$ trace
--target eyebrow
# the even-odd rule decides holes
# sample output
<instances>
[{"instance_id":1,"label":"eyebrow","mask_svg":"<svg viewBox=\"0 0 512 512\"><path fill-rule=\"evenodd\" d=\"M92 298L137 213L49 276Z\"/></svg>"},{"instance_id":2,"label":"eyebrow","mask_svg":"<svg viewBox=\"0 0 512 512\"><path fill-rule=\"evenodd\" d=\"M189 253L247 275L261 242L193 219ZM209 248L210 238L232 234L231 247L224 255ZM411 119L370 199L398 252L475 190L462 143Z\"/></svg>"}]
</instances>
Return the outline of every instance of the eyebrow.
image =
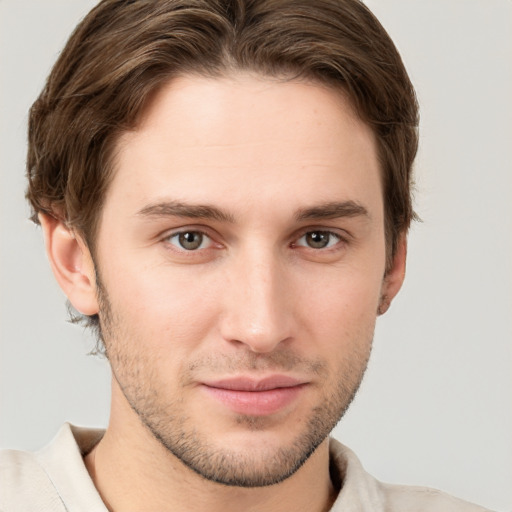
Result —
<instances>
[{"instance_id":1,"label":"eyebrow","mask_svg":"<svg viewBox=\"0 0 512 512\"><path fill-rule=\"evenodd\" d=\"M333 219L346 217L350 218L357 217L365 217L369 220L371 217L367 209L360 204L354 201L348 200L349 201L335 202L329 202L308 208L301 209L296 212L296 221L312 220Z\"/></svg>"},{"instance_id":2,"label":"eyebrow","mask_svg":"<svg viewBox=\"0 0 512 512\"><path fill-rule=\"evenodd\" d=\"M234 223L234 217L230 214L221 210L215 206L198 204L198 205L184 203L177 201L167 201L148 205L137 212L138 216L150 218L156 218L173 216L193 218L194 219L206 219L224 222Z\"/></svg>"},{"instance_id":3,"label":"eyebrow","mask_svg":"<svg viewBox=\"0 0 512 512\"><path fill-rule=\"evenodd\" d=\"M184 203L177 201L166 201L148 205L137 212L138 216L149 218L162 218L174 216L208 220L215 220L221 222L235 223L235 219L233 215L218 208L212 205L192 204ZM295 216L296 221L315 220L343 218L362 217L371 218L368 210L363 206L353 201L349 200L340 202L329 202L311 207L306 208L302 208L296 211Z\"/></svg>"}]
</instances>

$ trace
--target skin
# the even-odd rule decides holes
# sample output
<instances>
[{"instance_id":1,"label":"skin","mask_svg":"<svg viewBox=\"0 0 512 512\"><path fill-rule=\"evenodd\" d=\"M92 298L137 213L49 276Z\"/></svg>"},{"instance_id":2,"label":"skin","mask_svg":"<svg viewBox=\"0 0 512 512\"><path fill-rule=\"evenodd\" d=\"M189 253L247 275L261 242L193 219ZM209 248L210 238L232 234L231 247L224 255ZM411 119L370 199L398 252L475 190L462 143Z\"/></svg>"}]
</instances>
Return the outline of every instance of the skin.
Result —
<instances>
[{"instance_id":1,"label":"skin","mask_svg":"<svg viewBox=\"0 0 512 512\"><path fill-rule=\"evenodd\" d=\"M99 227L95 263L81 238L55 219L42 215L48 253L55 275L74 307L85 314L99 313L113 374L111 420L104 438L86 458L87 467L105 503L112 510L209 510L328 511L336 495L329 476L328 434L345 411L361 381L370 353L377 312L383 312L401 287L405 266L405 237L401 241L391 266L386 273L383 200L375 142L371 130L355 115L347 99L338 92L314 83L274 81L256 76L238 75L220 79L185 76L168 83L153 99L136 130L122 135L117 144L115 176L108 191ZM237 401L234 409L212 392L211 382L239 377L256 382L277 376L294 379L293 395L269 410L261 390L250 393L248 411Z\"/></svg>"}]
</instances>

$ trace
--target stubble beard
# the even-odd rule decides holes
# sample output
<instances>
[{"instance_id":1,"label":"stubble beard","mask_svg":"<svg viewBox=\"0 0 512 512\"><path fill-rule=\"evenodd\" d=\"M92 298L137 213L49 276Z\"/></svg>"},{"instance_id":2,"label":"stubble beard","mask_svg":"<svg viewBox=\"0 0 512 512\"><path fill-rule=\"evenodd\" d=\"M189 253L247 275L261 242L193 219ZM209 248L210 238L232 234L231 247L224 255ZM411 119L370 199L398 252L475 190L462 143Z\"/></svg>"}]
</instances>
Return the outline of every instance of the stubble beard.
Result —
<instances>
[{"instance_id":1,"label":"stubble beard","mask_svg":"<svg viewBox=\"0 0 512 512\"><path fill-rule=\"evenodd\" d=\"M303 465L330 433L345 413L357 393L366 369L370 353L373 329L365 343L365 348L344 359L345 365L329 378L339 380L311 410L300 433L285 446L269 449L265 446L252 445L242 453L227 446L216 447L182 410L180 400L164 401L159 389L164 389L164 385L159 386L154 364L145 357L143 352L136 354L130 353L130 347L141 346L128 339L122 329L123 322L115 315L104 288L99 285L101 335L114 376L127 401L144 426L165 449L190 469L207 480L228 486L248 488L269 486L280 483L290 477ZM224 368L254 369L288 370L299 367L319 374L327 369L325 363L300 359L294 354L281 352L276 354L265 355L249 353L243 361L223 363ZM236 422L250 431L262 432L268 425L265 417L237 415ZM187 379L181 378L181 384ZM198 362L193 365L197 369Z\"/></svg>"}]
</instances>

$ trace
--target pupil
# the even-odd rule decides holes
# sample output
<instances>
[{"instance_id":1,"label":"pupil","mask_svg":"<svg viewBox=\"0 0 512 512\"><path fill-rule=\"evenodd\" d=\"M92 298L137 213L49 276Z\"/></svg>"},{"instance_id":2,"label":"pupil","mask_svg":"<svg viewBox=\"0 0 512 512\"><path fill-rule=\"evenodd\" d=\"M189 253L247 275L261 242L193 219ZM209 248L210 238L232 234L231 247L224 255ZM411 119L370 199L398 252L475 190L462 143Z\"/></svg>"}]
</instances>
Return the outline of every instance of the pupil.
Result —
<instances>
[{"instance_id":1,"label":"pupil","mask_svg":"<svg viewBox=\"0 0 512 512\"><path fill-rule=\"evenodd\" d=\"M179 235L179 241L181 246L186 249L192 250L196 249L200 247L202 243L203 237L201 233L193 232L186 232Z\"/></svg>"},{"instance_id":2,"label":"pupil","mask_svg":"<svg viewBox=\"0 0 512 512\"><path fill-rule=\"evenodd\" d=\"M307 237L309 245L314 248L322 248L326 247L329 241L329 236L327 233L319 231L320 232L314 232L308 233Z\"/></svg>"}]
</instances>

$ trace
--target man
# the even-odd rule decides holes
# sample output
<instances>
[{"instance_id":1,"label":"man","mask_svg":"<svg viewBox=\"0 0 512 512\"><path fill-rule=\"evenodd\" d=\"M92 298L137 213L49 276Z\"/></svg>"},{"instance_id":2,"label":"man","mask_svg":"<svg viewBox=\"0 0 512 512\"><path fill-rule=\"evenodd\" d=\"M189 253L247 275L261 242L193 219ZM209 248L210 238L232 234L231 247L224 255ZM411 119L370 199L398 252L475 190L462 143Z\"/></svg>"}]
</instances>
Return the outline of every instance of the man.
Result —
<instances>
[{"instance_id":1,"label":"man","mask_svg":"<svg viewBox=\"0 0 512 512\"><path fill-rule=\"evenodd\" d=\"M376 316L385 313L404 280L407 229L413 215L410 197L411 167L416 151L417 108L413 90L395 48L379 24L360 2L146 2L105 1L92 11L71 38L30 115L29 198L44 232L49 259L56 278L73 306L98 333L113 370L111 421L106 433L65 427L54 442L39 454L5 453L5 510L71 510L81 505L87 510L372 510L484 510L431 490L383 485L365 473L352 452L327 437L352 400L367 366Z\"/></svg>"}]
</instances>

